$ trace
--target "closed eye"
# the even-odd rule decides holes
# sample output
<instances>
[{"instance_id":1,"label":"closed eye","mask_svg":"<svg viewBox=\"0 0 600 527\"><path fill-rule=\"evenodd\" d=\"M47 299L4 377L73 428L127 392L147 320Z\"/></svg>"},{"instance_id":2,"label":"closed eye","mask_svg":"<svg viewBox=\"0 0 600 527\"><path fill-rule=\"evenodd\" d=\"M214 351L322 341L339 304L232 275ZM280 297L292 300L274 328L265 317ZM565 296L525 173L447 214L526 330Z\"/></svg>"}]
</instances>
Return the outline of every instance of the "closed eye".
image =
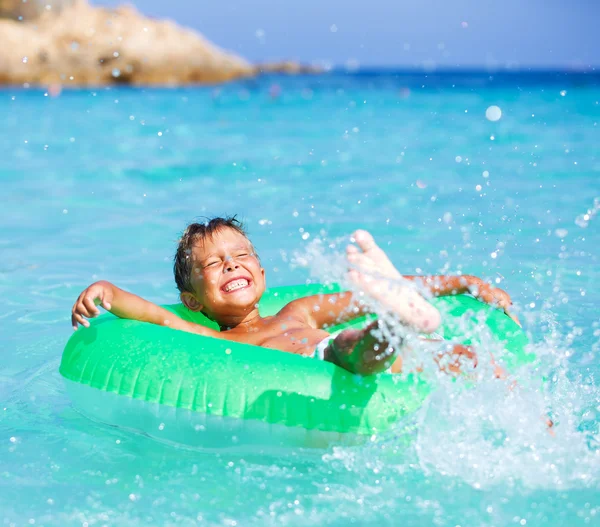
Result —
<instances>
[{"instance_id":1,"label":"closed eye","mask_svg":"<svg viewBox=\"0 0 600 527\"><path fill-rule=\"evenodd\" d=\"M216 260L215 261L211 261L205 264L205 268L214 266L220 262Z\"/></svg>"}]
</instances>

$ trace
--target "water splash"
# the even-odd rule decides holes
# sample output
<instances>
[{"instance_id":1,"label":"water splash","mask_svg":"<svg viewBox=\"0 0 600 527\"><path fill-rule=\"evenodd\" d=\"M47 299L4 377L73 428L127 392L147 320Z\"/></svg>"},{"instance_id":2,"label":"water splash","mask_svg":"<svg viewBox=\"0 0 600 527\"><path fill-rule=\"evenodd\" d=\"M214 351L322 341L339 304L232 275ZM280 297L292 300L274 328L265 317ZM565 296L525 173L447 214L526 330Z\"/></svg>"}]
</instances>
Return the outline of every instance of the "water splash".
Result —
<instances>
[{"instance_id":1,"label":"water splash","mask_svg":"<svg viewBox=\"0 0 600 527\"><path fill-rule=\"evenodd\" d=\"M586 228L591 220L600 212L600 198L596 197L593 204L591 208L587 209L585 213L578 215L575 220L576 225L582 228Z\"/></svg>"},{"instance_id":2,"label":"water splash","mask_svg":"<svg viewBox=\"0 0 600 527\"><path fill-rule=\"evenodd\" d=\"M479 361L476 370L469 361L462 364L465 375L455 378L441 372L437 354L439 346L425 347L378 303L363 295L364 302L385 322L380 329L382 337L396 344L401 337L409 340L409 351L403 358L407 369L419 368L420 374L436 384L436 389L419 411L405 422L400 423L389 437L375 438L366 449L335 448L323 459L336 467L342 466L349 471L375 473L392 469L398 473L417 468L423 476L456 479L476 489L490 489L499 485L532 489L600 488L600 434L597 417L599 411L600 390L591 375L583 376L572 362L573 334L563 335L554 315L547 307L537 314L529 313L527 322L535 332L543 328L543 338L528 349L538 357L534 364L519 368L504 379L494 378L494 367L503 358L502 351L483 323L477 331ZM318 238L309 243L303 252L295 255L294 263L308 268L313 278L326 283L335 282L360 294L347 278L348 266L344 251L348 238L330 240Z\"/></svg>"}]
</instances>

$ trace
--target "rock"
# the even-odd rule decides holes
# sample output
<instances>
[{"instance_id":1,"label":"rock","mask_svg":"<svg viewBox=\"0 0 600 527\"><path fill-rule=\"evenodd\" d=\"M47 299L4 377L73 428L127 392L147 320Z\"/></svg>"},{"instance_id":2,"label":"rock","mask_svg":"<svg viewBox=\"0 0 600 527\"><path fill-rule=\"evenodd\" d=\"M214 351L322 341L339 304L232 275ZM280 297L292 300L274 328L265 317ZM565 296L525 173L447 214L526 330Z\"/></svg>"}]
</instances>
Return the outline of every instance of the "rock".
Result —
<instances>
[{"instance_id":1,"label":"rock","mask_svg":"<svg viewBox=\"0 0 600 527\"><path fill-rule=\"evenodd\" d=\"M255 66L255 70L257 74L267 73L266 74L278 73L298 75L301 74L314 74L323 73L323 69L319 67L310 65L305 65L292 61L283 61L281 62L265 63Z\"/></svg>"},{"instance_id":2,"label":"rock","mask_svg":"<svg viewBox=\"0 0 600 527\"><path fill-rule=\"evenodd\" d=\"M290 62L258 66L252 65L240 57L226 52L214 45L197 33L180 27L172 22L146 18L131 7L112 9L92 7L84 1L53 1L53 9L48 11L36 9L28 11L24 21L0 18L0 84L18 84L90 86L120 83L136 85L169 85L218 83L265 72L307 73L309 69ZM14 18L16 13L22 13L18 4L21 0L0 0L1 11Z\"/></svg>"},{"instance_id":3,"label":"rock","mask_svg":"<svg viewBox=\"0 0 600 527\"><path fill-rule=\"evenodd\" d=\"M49 13L58 14L65 8L73 5L76 0L0 0L0 18L11 18L15 20L24 20L28 21L37 18L43 14Z\"/></svg>"}]
</instances>

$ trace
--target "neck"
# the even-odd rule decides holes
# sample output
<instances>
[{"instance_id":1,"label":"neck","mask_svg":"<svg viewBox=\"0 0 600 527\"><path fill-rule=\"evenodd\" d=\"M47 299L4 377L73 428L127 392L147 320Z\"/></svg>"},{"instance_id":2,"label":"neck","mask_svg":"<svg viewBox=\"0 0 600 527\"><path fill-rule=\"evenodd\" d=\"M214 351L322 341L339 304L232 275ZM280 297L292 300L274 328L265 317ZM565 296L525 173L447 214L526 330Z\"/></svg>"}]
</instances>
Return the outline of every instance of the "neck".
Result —
<instances>
[{"instance_id":1,"label":"neck","mask_svg":"<svg viewBox=\"0 0 600 527\"><path fill-rule=\"evenodd\" d=\"M249 313L243 316L230 316L224 317L217 321L221 331L231 330L238 328L244 328L248 329L252 327L262 320L262 318L259 313L258 309L255 308Z\"/></svg>"}]
</instances>

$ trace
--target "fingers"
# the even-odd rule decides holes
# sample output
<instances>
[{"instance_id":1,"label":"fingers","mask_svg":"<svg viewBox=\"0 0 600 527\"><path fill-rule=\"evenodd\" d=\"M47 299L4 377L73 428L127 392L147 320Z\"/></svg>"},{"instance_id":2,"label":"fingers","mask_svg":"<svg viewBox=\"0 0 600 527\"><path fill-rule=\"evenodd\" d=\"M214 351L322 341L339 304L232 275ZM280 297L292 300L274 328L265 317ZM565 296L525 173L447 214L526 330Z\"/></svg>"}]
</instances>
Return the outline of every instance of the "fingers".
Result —
<instances>
[{"instance_id":1,"label":"fingers","mask_svg":"<svg viewBox=\"0 0 600 527\"><path fill-rule=\"evenodd\" d=\"M509 295L501 289L492 287L488 285L481 285L475 295L475 296L486 303L496 307L504 309L506 312L512 305L512 301Z\"/></svg>"},{"instance_id":2,"label":"fingers","mask_svg":"<svg viewBox=\"0 0 600 527\"><path fill-rule=\"evenodd\" d=\"M515 314L510 311L513 304L510 296L504 291L500 289L496 289L493 293L496 300L494 304L492 304L504 310L505 314L521 327L523 327L519 319Z\"/></svg>"},{"instance_id":3,"label":"fingers","mask_svg":"<svg viewBox=\"0 0 600 527\"><path fill-rule=\"evenodd\" d=\"M507 372L500 366L496 364L494 364L493 374L495 378L503 380L507 378Z\"/></svg>"},{"instance_id":4,"label":"fingers","mask_svg":"<svg viewBox=\"0 0 600 527\"><path fill-rule=\"evenodd\" d=\"M456 364L460 365L459 358L464 357L473 362L473 368L476 368L478 364L478 360L477 355L471 347L467 346L459 345L455 345L452 351L453 355L457 356Z\"/></svg>"},{"instance_id":5,"label":"fingers","mask_svg":"<svg viewBox=\"0 0 600 527\"><path fill-rule=\"evenodd\" d=\"M77 331L78 325L79 324L80 324L85 327L89 327L90 325L88 321L84 319L82 315L74 311L73 310L71 320L73 329Z\"/></svg>"},{"instance_id":6,"label":"fingers","mask_svg":"<svg viewBox=\"0 0 600 527\"><path fill-rule=\"evenodd\" d=\"M544 420L547 428L550 435L553 436L555 435L554 430L554 422L548 417L547 416Z\"/></svg>"},{"instance_id":7,"label":"fingers","mask_svg":"<svg viewBox=\"0 0 600 527\"><path fill-rule=\"evenodd\" d=\"M109 311L111 307L110 300L113 298L103 289L92 286L82 292L72 309L71 323L75 331L80 323L83 327L89 327L90 323L85 319L97 317L100 313L100 311L96 305L96 300L99 300L101 305Z\"/></svg>"},{"instance_id":8,"label":"fingers","mask_svg":"<svg viewBox=\"0 0 600 527\"><path fill-rule=\"evenodd\" d=\"M505 309L505 314L510 317L513 321L521 327L522 327L522 324L521 324L519 319L518 319L517 315L514 314Z\"/></svg>"},{"instance_id":9,"label":"fingers","mask_svg":"<svg viewBox=\"0 0 600 527\"><path fill-rule=\"evenodd\" d=\"M472 367L476 368L478 364L478 360L477 355L471 347L462 345L453 345L451 349L437 354L434 358L440 370L446 373L457 374L464 373L462 368L464 364L461 360L461 356L472 361Z\"/></svg>"},{"instance_id":10,"label":"fingers","mask_svg":"<svg viewBox=\"0 0 600 527\"><path fill-rule=\"evenodd\" d=\"M471 347L462 345L455 345L452 351L453 355L463 356L469 359L473 360L475 368L477 365L477 356Z\"/></svg>"},{"instance_id":11,"label":"fingers","mask_svg":"<svg viewBox=\"0 0 600 527\"><path fill-rule=\"evenodd\" d=\"M88 318L94 317L99 315L100 313L94 302L94 299L88 296L86 296L83 300L82 302L85 307L89 313Z\"/></svg>"},{"instance_id":12,"label":"fingers","mask_svg":"<svg viewBox=\"0 0 600 527\"><path fill-rule=\"evenodd\" d=\"M92 318L92 316L82 302L78 302L74 307L74 312L83 316L87 318Z\"/></svg>"}]
</instances>

